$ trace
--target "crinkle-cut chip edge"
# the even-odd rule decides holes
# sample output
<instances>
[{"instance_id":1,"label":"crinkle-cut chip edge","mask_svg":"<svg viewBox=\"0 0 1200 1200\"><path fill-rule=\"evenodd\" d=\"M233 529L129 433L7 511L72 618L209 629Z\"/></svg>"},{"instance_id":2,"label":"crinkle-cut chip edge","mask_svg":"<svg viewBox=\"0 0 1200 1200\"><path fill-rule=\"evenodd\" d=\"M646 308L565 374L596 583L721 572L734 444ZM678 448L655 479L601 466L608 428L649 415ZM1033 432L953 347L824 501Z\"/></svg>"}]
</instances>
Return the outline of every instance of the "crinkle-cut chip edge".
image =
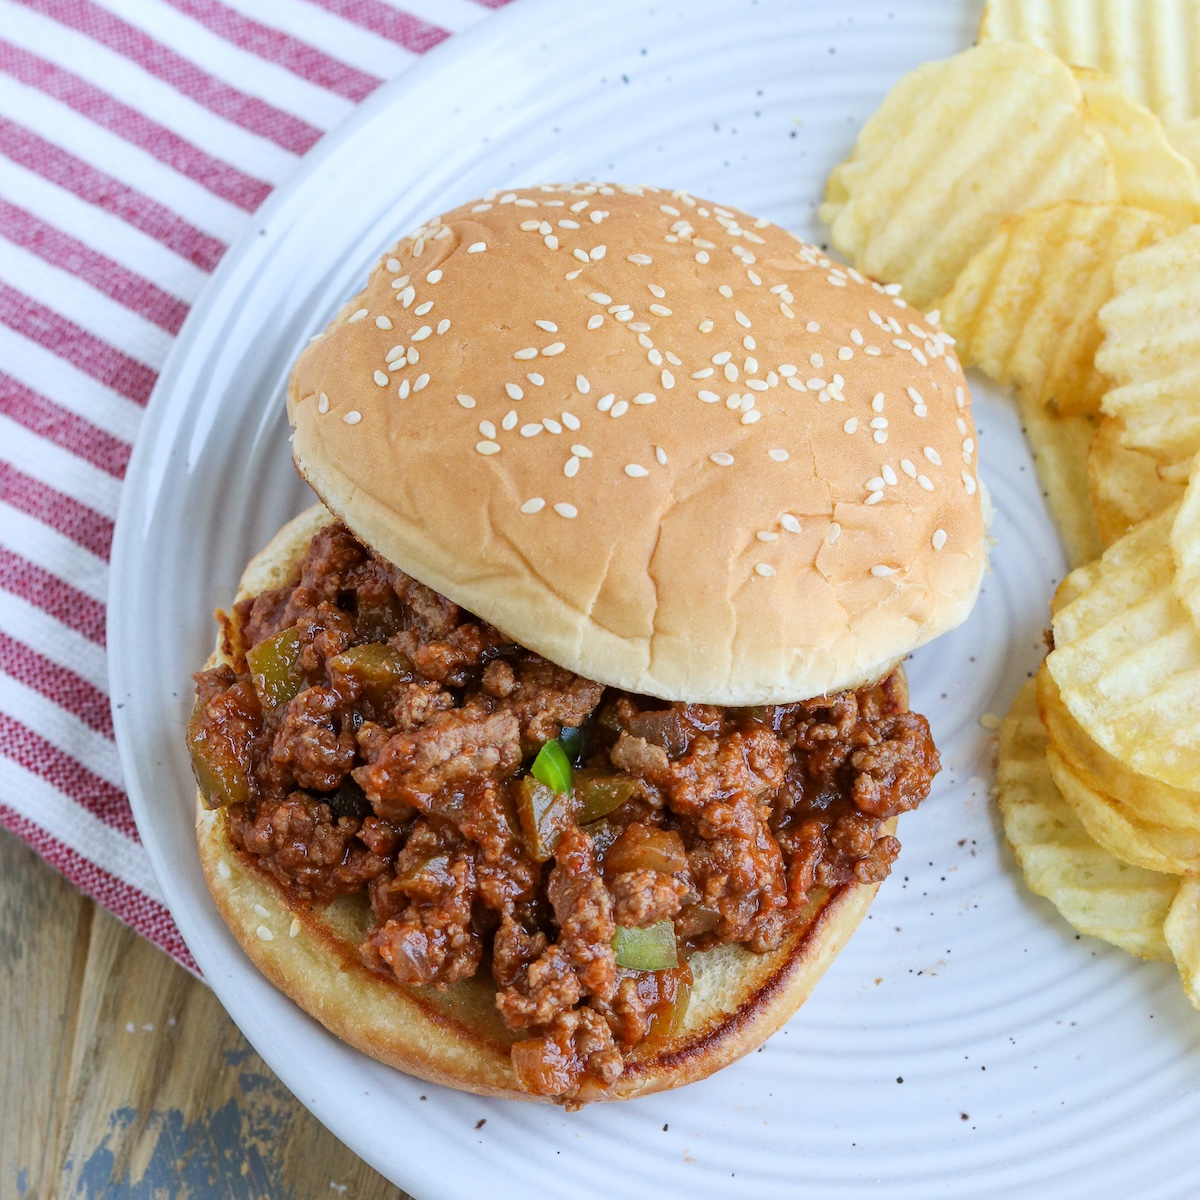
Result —
<instances>
[{"instance_id":1,"label":"crinkle-cut chip edge","mask_svg":"<svg viewBox=\"0 0 1200 1200\"><path fill-rule=\"evenodd\" d=\"M1142 958L1167 961L1170 955L1161 933L1162 920L1176 885L1175 879L1122 863L1091 839L1077 816L1057 791L1045 757L1046 737L1033 702L1033 680L1020 690L1001 729L997 776L997 800L1006 836L1029 890L1049 900L1065 920L1078 932L1099 938Z\"/></svg>"}]
</instances>

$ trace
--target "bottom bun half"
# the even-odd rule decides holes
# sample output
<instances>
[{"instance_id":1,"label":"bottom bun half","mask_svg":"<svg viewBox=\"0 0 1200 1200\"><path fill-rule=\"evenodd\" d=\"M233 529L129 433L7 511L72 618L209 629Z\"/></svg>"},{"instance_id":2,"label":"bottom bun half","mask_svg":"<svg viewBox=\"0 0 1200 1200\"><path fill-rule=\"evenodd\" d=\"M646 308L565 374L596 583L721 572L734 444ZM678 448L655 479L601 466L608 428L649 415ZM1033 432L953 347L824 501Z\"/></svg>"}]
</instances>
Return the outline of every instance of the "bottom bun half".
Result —
<instances>
[{"instance_id":1,"label":"bottom bun half","mask_svg":"<svg viewBox=\"0 0 1200 1200\"><path fill-rule=\"evenodd\" d=\"M226 812L206 809L197 792L197 841L206 881L221 916L252 962L272 983L341 1040L380 1061L423 1080L479 1094L526 1100L540 1099L520 1089L510 1061L510 1046L525 1035L507 1030L495 1005L496 987L487 971L444 989L407 986L364 967L358 952L373 918L366 895L344 896L325 906L294 900L231 841ZM801 924L777 949L758 955L734 944L692 954L689 961L694 978L687 1010L666 1035L654 1030L648 1040L627 1054L624 1072L610 1088L581 1093L576 1101L627 1099L701 1080L756 1048L795 1013L864 917L879 884L813 891ZM238 600L281 585L291 578L313 534L334 517L318 505L288 524L249 565L239 587ZM220 647L208 665L225 660Z\"/></svg>"}]
</instances>

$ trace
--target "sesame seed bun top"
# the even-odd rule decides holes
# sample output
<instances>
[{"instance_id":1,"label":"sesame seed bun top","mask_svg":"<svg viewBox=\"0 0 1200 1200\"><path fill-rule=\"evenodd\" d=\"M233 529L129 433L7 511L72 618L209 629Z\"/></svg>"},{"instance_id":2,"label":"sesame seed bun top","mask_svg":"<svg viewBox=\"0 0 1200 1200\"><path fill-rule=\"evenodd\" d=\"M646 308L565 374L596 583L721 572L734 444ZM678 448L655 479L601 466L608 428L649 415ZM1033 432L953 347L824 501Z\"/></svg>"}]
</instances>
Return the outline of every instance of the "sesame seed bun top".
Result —
<instances>
[{"instance_id":1,"label":"sesame seed bun top","mask_svg":"<svg viewBox=\"0 0 1200 1200\"><path fill-rule=\"evenodd\" d=\"M892 293L765 221L675 191L581 184L515 190L460 207L401 240L293 367L288 400L296 465L329 508L384 557L545 657L590 679L665 699L740 705L790 701L838 691L880 676L909 651L964 620L976 598L984 562L975 437L966 384L946 334Z\"/></svg>"}]
</instances>

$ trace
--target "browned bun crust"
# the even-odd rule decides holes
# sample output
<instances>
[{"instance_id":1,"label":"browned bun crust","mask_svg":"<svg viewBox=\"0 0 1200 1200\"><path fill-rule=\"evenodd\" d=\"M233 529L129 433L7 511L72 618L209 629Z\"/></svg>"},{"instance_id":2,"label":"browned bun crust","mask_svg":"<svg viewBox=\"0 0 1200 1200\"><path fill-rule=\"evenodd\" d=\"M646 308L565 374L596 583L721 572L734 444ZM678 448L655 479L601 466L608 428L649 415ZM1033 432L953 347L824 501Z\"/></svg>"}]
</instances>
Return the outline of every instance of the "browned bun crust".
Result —
<instances>
[{"instance_id":1,"label":"browned bun crust","mask_svg":"<svg viewBox=\"0 0 1200 1200\"><path fill-rule=\"evenodd\" d=\"M222 917L256 967L282 991L339 1038L372 1057L418 1078L474 1093L526 1100L539 1099L518 1088L508 1049L518 1037L505 1028L494 1003L494 985L485 974L446 989L404 986L363 967L358 950L372 917L365 896L344 897L325 907L294 900L231 842L225 812L207 810L197 794L197 840L206 880ZM804 924L775 951L759 955L732 944L691 956L695 981L684 1020L668 1038L648 1043L627 1055L625 1072L611 1089L582 1094L579 1100L617 1100L672 1088L702 1079L757 1047L792 1016L861 921L879 885L856 885L812 894ZM319 505L290 522L248 566L239 587L238 600L286 583L314 533L334 518ZM219 646L208 666L224 660Z\"/></svg>"}]
</instances>

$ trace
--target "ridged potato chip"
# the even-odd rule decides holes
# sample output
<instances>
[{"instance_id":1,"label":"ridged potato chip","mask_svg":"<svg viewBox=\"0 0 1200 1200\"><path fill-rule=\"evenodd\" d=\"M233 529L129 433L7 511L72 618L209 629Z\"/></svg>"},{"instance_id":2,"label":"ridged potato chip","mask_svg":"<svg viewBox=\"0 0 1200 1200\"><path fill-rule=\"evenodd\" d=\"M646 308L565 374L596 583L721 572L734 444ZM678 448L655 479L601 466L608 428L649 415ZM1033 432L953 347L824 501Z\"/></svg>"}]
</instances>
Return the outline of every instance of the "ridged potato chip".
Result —
<instances>
[{"instance_id":1,"label":"ridged potato chip","mask_svg":"<svg viewBox=\"0 0 1200 1200\"><path fill-rule=\"evenodd\" d=\"M1063 799L1073 810L1090 836L1105 850L1122 861L1145 870L1176 876L1200 873L1200 833L1162 827L1140 820L1116 801L1093 788L1076 773L1051 744L1045 756L1051 775Z\"/></svg>"},{"instance_id":2,"label":"ridged potato chip","mask_svg":"<svg viewBox=\"0 0 1200 1200\"><path fill-rule=\"evenodd\" d=\"M1103 548L1092 511L1087 480L1087 464L1090 444L1095 430L1094 419L1088 415L1059 417L1043 405L1018 399L1022 422L1034 459L1039 481L1071 566L1076 567L1098 557Z\"/></svg>"},{"instance_id":3,"label":"ridged potato chip","mask_svg":"<svg viewBox=\"0 0 1200 1200\"><path fill-rule=\"evenodd\" d=\"M1123 256L1163 238L1170 228L1164 216L1123 205L1093 205L1070 201L1007 218L985 246L974 255L939 304L944 327L956 338L960 362L978 367L1002 384L1012 384L1024 401L1054 405L1060 414L1097 412L1108 385L1093 363L1103 335L1097 322L1098 311L1113 295L1113 268Z\"/></svg>"},{"instance_id":4,"label":"ridged potato chip","mask_svg":"<svg viewBox=\"0 0 1200 1200\"><path fill-rule=\"evenodd\" d=\"M1115 418L1102 416L1088 454L1087 479L1096 526L1103 546L1110 546L1133 527L1179 502L1184 492L1181 484L1162 479L1158 470L1158 461L1147 453L1122 445L1123 423Z\"/></svg>"},{"instance_id":5,"label":"ridged potato chip","mask_svg":"<svg viewBox=\"0 0 1200 1200\"><path fill-rule=\"evenodd\" d=\"M1165 131L1169 141L1176 150L1191 161L1200 173L1200 116L1183 122L1165 124Z\"/></svg>"},{"instance_id":6,"label":"ridged potato chip","mask_svg":"<svg viewBox=\"0 0 1200 1200\"><path fill-rule=\"evenodd\" d=\"M832 172L820 216L832 226L832 242L862 272L902 284L909 303L925 308L946 291L973 254L983 246L1008 214L1071 199L1110 204L1120 199L1112 155L1088 116L1081 89L1068 67L1052 55L1017 42L975 47L944 61L928 63L901 79L862 129L851 157Z\"/></svg>"},{"instance_id":7,"label":"ridged potato chip","mask_svg":"<svg viewBox=\"0 0 1200 1200\"><path fill-rule=\"evenodd\" d=\"M1200 793L1176 788L1132 771L1097 744L1075 720L1062 702L1057 686L1044 664L1036 678L1038 711L1052 746L1080 780L1097 792L1110 798L1133 819L1200 836Z\"/></svg>"},{"instance_id":8,"label":"ridged potato chip","mask_svg":"<svg viewBox=\"0 0 1200 1200\"><path fill-rule=\"evenodd\" d=\"M1036 45L1075 65L1102 69L1117 81L1138 101L1171 125L1200 115L1200 91L1195 83L1200 77L1200 10L1193 0L987 0L979 29L978 41L1020 41Z\"/></svg>"},{"instance_id":9,"label":"ridged potato chip","mask_svg":"<svg viewBox=\"0 0 1200 1200\"><path fill-rule=\"evenodd\" d=\"M1086 568L1093 582L1053 614L1055 648L1046 661L1068 710L1098 744L1134 771L1187 790L1200 789L1200 634L1174 590L1175 563L1168 540L1175 509L1134 528L1106 551L1094 570Z\"/></svg>"},{"instance_id":10,"label":"ridged potato chip","mask_svg":"<svg viewBox=\"0 0 1200 1200\"><path fill-rule=\"evenodd\" d=\"M1192 458L1200 447L1200 225L1186 231L1129 255L1114 270L1114 296L1100 311L1098 321L1105 336L1094 361L1113 386L1101 403L1102 412L1124 421L1123 444L1154 455L1164 478L1185 483Z\"/></svg>"},{"instance_id":11,"label":"ridged potato chip","mask_svg":"<svg viewBox=\"0 0 1200 1200\"><path fill-rule=\"evenodd\" d=\"M1124 88L1105 72L1085 67L1072 67L1082 89L1089 114L1112 153L1121 203L1160 214L1170 223L1173 232L1177 232L1200 220L1200 185L1194 164L1172 145L1159 118L1133 98Z\"/></svg>"},{"instance_id":12,"label":"ridged potato chip","mask_svg":"<svg viewBox=\"0 0 1200 1200\"><path fill-rule=\"evenodd\" d=\"M1090 838L1078 818L1057 792L1046 758L1047 740L1035 707L1032 680L1020 691L1000 730L997 776L997 799L1006 835L1031 891L1048 898L1076 930L1105 940L1143 958L1169 960L1170 954L1161 926L1179 882L1173 877L1139 869L1116 859Z\"/></svg>"},{"instance_id":13,"label":"ridged potato chip","mask_svg":"<svg viewBox=\"0 0 1200 1200\"><path fill-rule=\"evenodd\" d=\"M1191 477L1171 530L1170 541L1175 563L1175 592L1190 614L1194 623L1200 629L1200 454L1192 465Z\"/></svg>"},{"instance_id":14,"label":"ridged potato chip","mask_svg":"<svg viewBox=\"0 0 1200 1200\"><path fill-rule=\"evenodd\" d=\"M1200 1010L1200 880L1185 880L1179 886L1168 913L1163 930L1166 942L1175 960L1186 993L1192 1006Z\"/></svg>"}]
</instances>

